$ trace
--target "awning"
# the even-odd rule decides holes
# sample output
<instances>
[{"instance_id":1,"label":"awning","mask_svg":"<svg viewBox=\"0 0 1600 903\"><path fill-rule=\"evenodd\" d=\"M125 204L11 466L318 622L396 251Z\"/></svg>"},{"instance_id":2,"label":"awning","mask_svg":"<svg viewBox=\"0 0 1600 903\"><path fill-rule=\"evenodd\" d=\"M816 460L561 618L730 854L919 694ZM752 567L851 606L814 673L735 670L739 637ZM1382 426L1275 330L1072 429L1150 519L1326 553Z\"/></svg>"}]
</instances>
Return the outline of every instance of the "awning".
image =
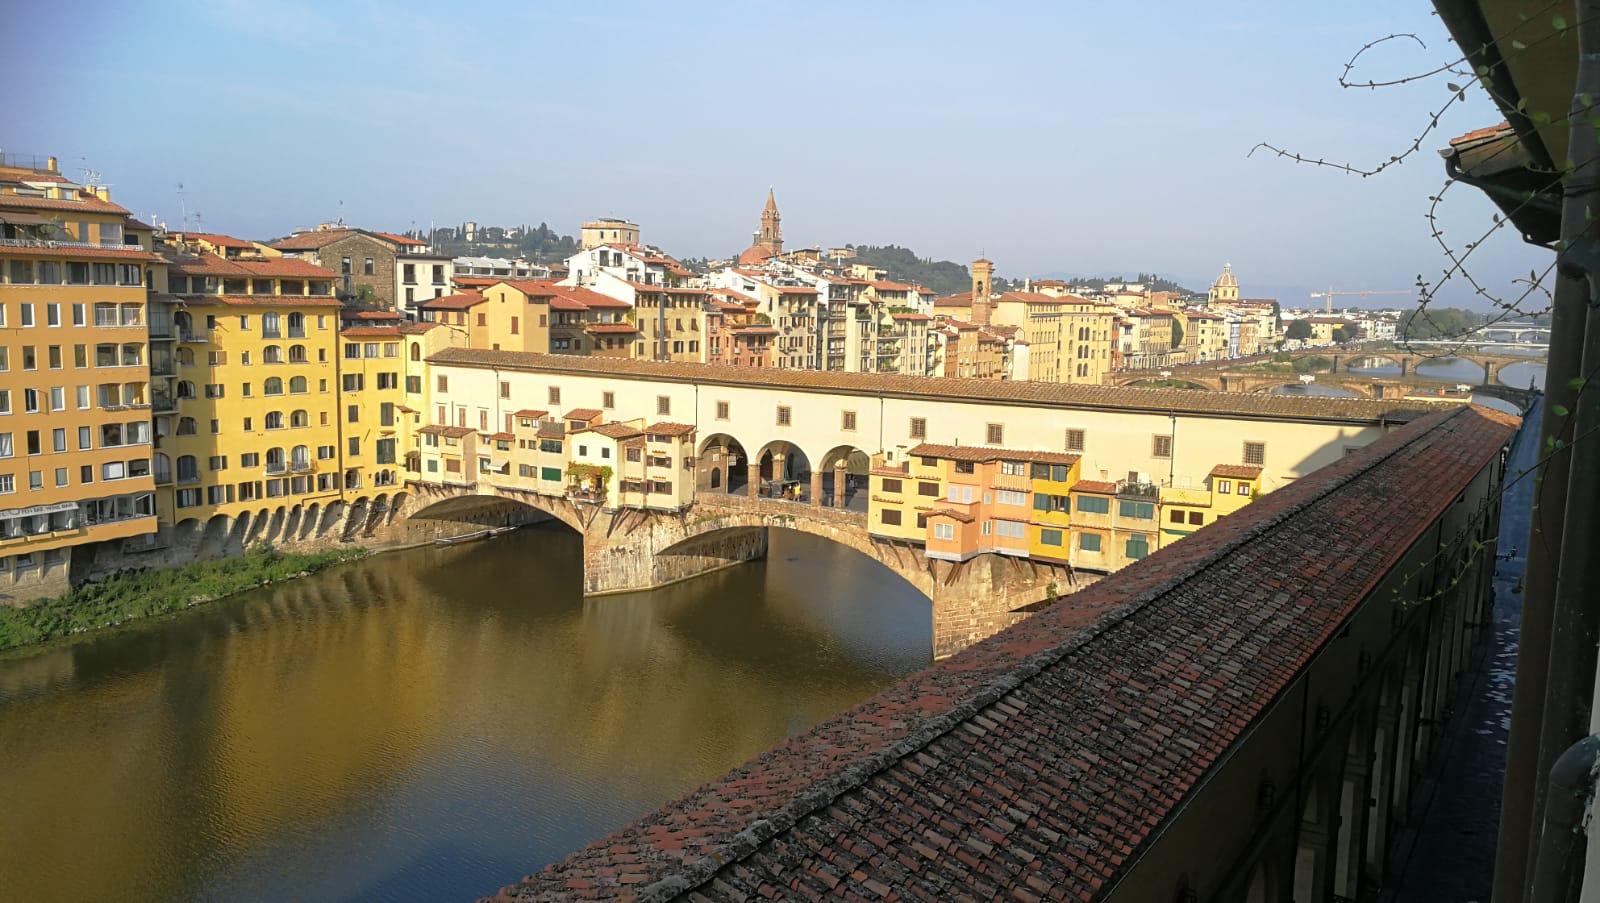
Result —
<instances>
[{"instance_id":1,"label":"awning","mask_svg":"<svg viewBox=\"0 0 1600 903\"><path fill-rule=\"evenodd\" d=\"M0 519L5 519L45 515L57 513L72 512L78 511L78 504L74 502L60 502L33 506L27 508L0 510Z\"/></svg>"},{"instance_id":2,"label":"awning","mask_svg":"<svg viewBox=\"0 0 1600 903\"><path fill-rule=\"evenodd\" d=\"M42 226L54 224L53 220L35 214L13 211L0 211L0 221L12 225Z\"/></svg>"}]
</instances>

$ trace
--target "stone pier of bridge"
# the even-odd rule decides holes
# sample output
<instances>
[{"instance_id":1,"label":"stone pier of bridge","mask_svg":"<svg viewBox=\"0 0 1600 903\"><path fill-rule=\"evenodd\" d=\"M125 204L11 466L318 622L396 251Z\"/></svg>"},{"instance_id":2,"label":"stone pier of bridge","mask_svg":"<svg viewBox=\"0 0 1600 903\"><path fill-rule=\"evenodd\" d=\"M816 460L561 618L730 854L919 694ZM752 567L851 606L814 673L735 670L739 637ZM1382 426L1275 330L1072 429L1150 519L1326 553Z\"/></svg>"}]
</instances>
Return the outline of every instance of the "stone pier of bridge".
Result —
<instances>
[{"instance_id":1,"label":"stone pier of bridge","mask_svg":"<svg viewBox=\"0 0 1600 903\"><path fill-rule=\"evenodd\" d=\"M1071 605L1070 594L1099 578L1059 564L988 553L959 563L927 558L920 547L870 536L864 512L747 495L707 494L682 510L615 508L504 487L411 483L406 522L442 521L480 523L487 528L559 520L583 537L585 595L604 595L648 591L765 557L770 529L786 529L822 537L872 558L920 591L931 602L933 657L944 658L1026 617L1029 610L1049 604ZM823 487L814 473L811 498L819 498ZM835 479L835 493L841 492L842 479Z\"/></svg>"}]
</instances>

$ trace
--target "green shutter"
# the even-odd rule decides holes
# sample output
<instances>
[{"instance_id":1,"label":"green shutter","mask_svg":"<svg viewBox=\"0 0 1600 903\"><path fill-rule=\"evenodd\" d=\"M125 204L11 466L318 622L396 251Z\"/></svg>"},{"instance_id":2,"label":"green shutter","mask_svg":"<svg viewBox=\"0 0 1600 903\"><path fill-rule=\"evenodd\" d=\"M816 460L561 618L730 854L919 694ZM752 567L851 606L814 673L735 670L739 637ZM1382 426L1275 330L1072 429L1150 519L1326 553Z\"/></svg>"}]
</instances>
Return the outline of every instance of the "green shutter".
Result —
<instances>
[{"instance_id":1,"label":"green shutter","mask_svg":"<svg viewBox=\"0 0 1600 903\"><path fill-rule=\"evenodd\" d=\"M1050 506L1050 499L1048 495L1041 493L1035 493L1033 506L1035 510L1044 511L1048 511Z\"/></svg>"}]
</instances>

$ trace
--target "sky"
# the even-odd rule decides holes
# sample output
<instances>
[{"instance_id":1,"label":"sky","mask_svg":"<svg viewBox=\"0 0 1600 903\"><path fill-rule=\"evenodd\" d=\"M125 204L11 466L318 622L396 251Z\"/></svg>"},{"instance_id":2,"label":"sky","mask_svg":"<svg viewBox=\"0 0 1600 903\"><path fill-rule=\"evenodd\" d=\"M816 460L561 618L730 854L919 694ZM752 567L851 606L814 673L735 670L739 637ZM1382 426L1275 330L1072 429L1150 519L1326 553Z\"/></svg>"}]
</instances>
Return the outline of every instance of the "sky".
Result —
<instances>
[{"instance_id":1,"label":"sky","mask_svg":"<svg viewBox=\"0 0 1600 903\"><path fill-rule=\"evenodd\" d=\"M966 261L984 253L1004 276L1157 272L1202 290L1230 260L1245 295L1301 306L1315 289L1413 291L1418 275L1434 281L1446 264L1423 215L1446 177L1435 149L1457 135L1503 118L1478 89L1450 110L1416 156L1376 177L1360 178L1249 152L1262 140L1310 155L1370 165L1406 148L1450 95L1446 76L1376 92L1338 87L1342 65L1364 43L1394 32L1414 32L1426 46L1393 41L1366 56L1373 78L1427 70L1458 55L1427 0L1140 2L627 2L275 2L47 3L1 0L0 73L13 88L0 111L0 150L59 156L70 178L91 167L134 214L178 226L185 210L206 230L266 239L329 220L394 231L473 220L484 225L547 224L567 234L591 216L624 216L641 224L644 240L680 257L729 256L748 246L769 186L776 191L787 246L898 243L929 257ZM1474 255L1473 273L1497 293L1551 260L1503 228ZM1492 205L1461 185L1441 210L1446 239L1463 244L1491 228ZM1449 284L1437 303L1471 304L1468 288ZM1369 305L1404 306L1406 296L1378 296Z\"/></svg>"}]
</instances>

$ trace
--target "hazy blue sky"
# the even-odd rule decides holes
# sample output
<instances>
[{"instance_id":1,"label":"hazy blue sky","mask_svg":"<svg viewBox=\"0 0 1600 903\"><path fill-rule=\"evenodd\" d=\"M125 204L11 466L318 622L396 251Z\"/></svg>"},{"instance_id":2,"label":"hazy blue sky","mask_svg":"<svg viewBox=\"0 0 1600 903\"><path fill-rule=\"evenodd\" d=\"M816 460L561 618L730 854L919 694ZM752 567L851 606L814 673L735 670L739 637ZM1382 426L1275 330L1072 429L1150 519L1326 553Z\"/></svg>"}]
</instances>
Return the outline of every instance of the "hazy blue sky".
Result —
<instances>
[{"instance_id":1,"label":"hazy blue sky","mask_svg":"<svg viewBox=\"0 0 1600 903\"><path fill-rule=\"evenodd\" d=\"M349 223L394 230L473 219L484 224L548 223L570 233L584 217L623 214L642 224L646 240L681 256L730 255L748 244L768 185L776 188L788 244L895 243L958 261L986 252L1005 275L1156 270L1201 288L1231 259L1245 293L1299 304L1313 287L1404 289L1444 266L1422 216L1444 173L1433 146L1500 118L1481 93L1454 109L1417 158L1383 176L1365 180L1246 153L1260 139L1331 158L1380 159L1401 148L1449 94L1442 80L1379 92L1340 90L1334 82L1345 59L1365 41L1393 31L1416 31L1429 47L1398 46L1371 57L1375 75L1426 69L1455 55L1427 0L1087 3L610 2L606 4L353 2L51 3L5 0L0 72L12 87L0 116L0 149L60 155L70 176L91 165L137 215L179 221L178 183L208 229L265 238L342 215ZM1482 251L1478 272L1496 287L1550 259L1507 233ZM1451 193L1446 230L1463 242L1489 225L1490 204L1465 187Z\"/></svg>"}]
</instances>

